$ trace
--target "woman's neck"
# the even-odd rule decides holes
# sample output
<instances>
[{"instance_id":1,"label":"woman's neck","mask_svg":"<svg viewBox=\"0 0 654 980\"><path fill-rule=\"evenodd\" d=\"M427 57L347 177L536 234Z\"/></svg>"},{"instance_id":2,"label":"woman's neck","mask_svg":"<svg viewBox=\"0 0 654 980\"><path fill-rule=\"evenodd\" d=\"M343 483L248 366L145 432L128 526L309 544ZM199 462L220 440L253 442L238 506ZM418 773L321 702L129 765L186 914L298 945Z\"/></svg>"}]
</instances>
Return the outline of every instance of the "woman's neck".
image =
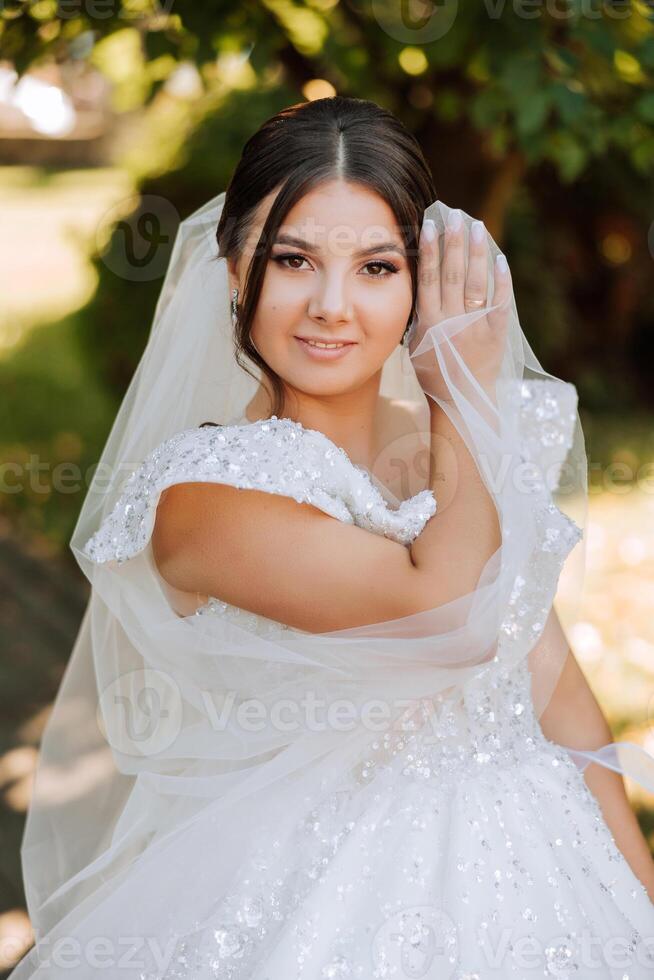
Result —
<instances>
[{"instance_id":1,"label":"woman's neck","mask_svg":"<svg viewBox=\"0 0 654 980\"><path fill-rule=\"evenodd\" d=\"M383 447L381 440L385 423L384 402L379 395L379 379L371 379L372 383L356 392L323 399L309 397L300 392L292 401L287 401L277 416L300 422L307 429L314 429L323 433L338 446L344 449L351 461L371 471L376 457ZM270 417L270 400L261 385L244 411L245 418L250 422Z\"/></svg>"}]
</instances>

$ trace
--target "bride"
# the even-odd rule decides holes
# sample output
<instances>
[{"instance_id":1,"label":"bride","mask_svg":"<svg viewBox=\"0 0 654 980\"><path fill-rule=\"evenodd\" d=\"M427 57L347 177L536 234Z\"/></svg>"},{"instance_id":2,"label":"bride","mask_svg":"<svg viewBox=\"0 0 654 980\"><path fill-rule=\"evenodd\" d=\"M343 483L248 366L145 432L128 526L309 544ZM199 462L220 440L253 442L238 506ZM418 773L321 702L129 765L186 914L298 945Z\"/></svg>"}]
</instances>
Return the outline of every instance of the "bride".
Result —
<instances>
[{"instance_id":1,"label":"bride","mask_svg":"<svg viewBox=\"0 0 654 980\"><path fill-rule=\"evenodd\" d=\"M304 980L426 977L459 980L541 976L645 980L654 968L654 865L624 791L622 772L654 791L654 759L631 742L613 743L605 720L569 648L553 603L560 574L583 550L586 460L574 386L546 374L520 328L507 262L481 223L437 200L431 173L415 140L393 115L369 101L337 97L292 106L272 117L249 139L227 189L181 224L143 357L113 426L70 544L93 590L45 735L21 854L35 945L11 974L12 980L106 975L129 980Z\"/></svg>"}]
</instances>

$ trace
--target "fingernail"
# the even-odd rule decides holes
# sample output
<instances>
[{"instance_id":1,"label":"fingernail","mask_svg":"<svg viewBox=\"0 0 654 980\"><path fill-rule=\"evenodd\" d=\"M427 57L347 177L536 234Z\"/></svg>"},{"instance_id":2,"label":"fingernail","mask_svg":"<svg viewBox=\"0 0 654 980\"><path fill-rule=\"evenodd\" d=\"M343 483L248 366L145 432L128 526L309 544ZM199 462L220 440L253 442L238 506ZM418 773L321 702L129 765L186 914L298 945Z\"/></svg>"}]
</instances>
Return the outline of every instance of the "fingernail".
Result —
<instances>
[{"instance_id":1,"label":"fingernail","mask_svg":"<svg viewBox=\"0 0 654 980\"><path fill-rule=\"evenodd\" d=\"M423 220L422 233L424 238L427 242L431 242L435 239L436 231L435 224L432 219L427 218Z\"/></svg>"},{"instance_id":2,"label":"fingernail","mask_svg":"<svg viewBox=\"0 0 654 980\"><path fill-rule=\"evenodd\" d=\"M505 275L508 270L508 264L505 256L501 253L499 253L496 258L496 266L501 275Z\"/></svg>"},{"instance_id":3,"label":"fingernail","mask_svg":"<svg viewBox=\"0 0 654 980\"><path fill-rule=\"evenodd\" d=\"M462 214L461 210L457 208L458 209L452 209L448 215L447 224L449 230L455 232L461 228L462 222Z\"/></svg>"},{"instance_id":4,"label":"fingernail","mask_svg":"<svg viewBox=\"0 0 654 980\"><path fill-rule=\"evenodd\" d=\"M485 227L483 221L477 220L472 222L471 231L471 236L473 240L476 244L480 244L483 241L485 233Z\"/></svg>"}]
</instances>

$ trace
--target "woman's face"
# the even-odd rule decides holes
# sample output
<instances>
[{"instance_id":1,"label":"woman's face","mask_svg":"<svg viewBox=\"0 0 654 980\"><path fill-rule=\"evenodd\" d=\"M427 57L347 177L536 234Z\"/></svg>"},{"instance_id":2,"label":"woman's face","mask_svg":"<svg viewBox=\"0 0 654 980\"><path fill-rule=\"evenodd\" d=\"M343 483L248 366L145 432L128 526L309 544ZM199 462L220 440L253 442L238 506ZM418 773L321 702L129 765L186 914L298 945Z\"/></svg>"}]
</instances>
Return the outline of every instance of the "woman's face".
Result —
<instances>
[{"instance_id":1,"label":"woman's face","mask_svg":"<svg viewBox=\"0 0 654 980\"><path fill-rule=\"evenodd\" d=\"M274 240L250 336L264 360L290 387L310 395L326 395L354 391L376 374L401 340L411 312L412 282L404 245L393 211L379 195L361 185L334 179L307 193L289 212ZM276 192L262 201L231 284L243 295L243 275ZM310 340L346 345L329 351L310 346Z\"/></svg>"}]
</instances>

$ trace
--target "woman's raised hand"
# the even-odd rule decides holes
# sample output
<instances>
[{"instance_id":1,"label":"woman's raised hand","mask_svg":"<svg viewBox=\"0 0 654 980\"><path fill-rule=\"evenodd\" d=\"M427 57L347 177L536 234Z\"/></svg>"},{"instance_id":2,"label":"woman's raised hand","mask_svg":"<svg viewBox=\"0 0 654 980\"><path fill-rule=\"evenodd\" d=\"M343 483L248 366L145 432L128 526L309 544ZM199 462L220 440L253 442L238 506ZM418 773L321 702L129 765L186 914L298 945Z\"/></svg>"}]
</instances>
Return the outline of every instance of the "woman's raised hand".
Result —
<instances>
[{"instance_id":1,"label":"woman's raised hand","mask_svg":"<svg viewBox=\"0 0 654 980\"><path fill-rule=\"evenodd\" d=\"M474 221L471 227L467 268L464 247L464 230L461 210L453 209L449 213L442 246L433 221L425 219L420 238L417 308L416 312L417 326L410 339L409 350L412 356L428 330L450 319L488 307L488 237L483 221ZM449 343L461 358L467 368L486 392L492 395L505 351L511 289L511 277L505 257L500 254L495 261L492 305L500 307L470 320L454 333ZM414 367L425 392L449 401L452 395L430 345L429 351L414 358ZM446 342L440 348L452 381L469 386L457 357L452 355ZM434 334L438 340L438 328Z\"/></svg>"}]
</instances>

